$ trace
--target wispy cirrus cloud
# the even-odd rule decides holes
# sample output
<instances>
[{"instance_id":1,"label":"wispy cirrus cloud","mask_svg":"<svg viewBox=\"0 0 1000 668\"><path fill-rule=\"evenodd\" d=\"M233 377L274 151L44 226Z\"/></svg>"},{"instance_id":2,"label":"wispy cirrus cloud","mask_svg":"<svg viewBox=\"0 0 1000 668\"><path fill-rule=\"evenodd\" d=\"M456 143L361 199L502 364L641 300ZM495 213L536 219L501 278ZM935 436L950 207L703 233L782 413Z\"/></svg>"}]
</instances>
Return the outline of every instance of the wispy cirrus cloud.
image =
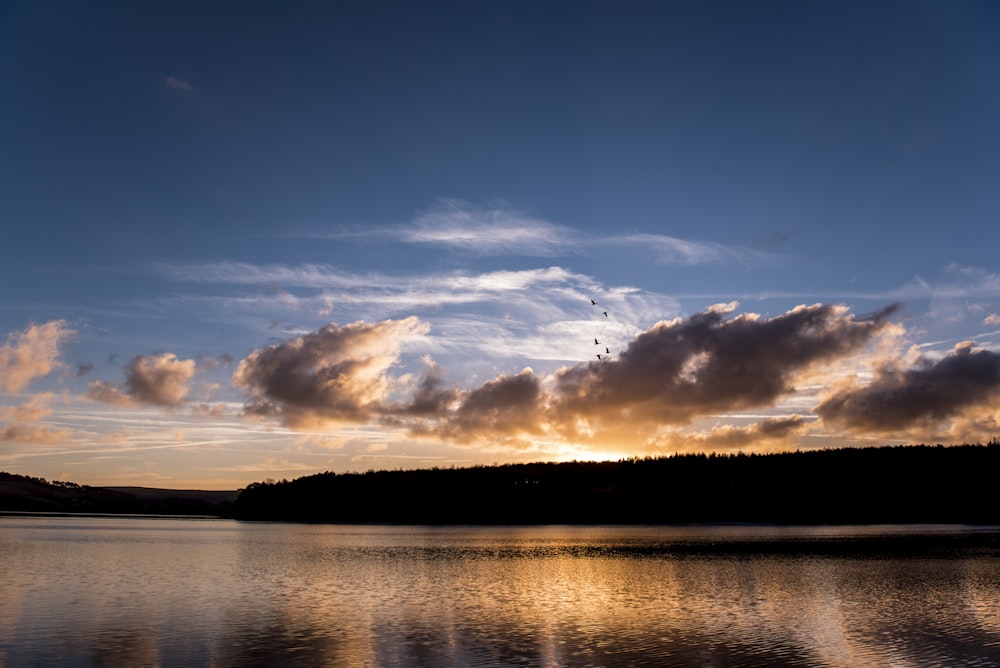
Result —
<instances>
[{"instance_id":1,"label":"wispy cirrus cloud","mask_svg":"<svg viewBox=\"0 0 1000 668\"><path fill-rule=\"evenodd\" d=\"M518 255L532 257L561 255L580 250L582 238L576 230L507 208L481 208L456 200L442 200L438 206L419 216L409 225L400 230L401 238L409 243L426 244L457 248L481 255Z\"/></svg>"},{"instance_id":2,"label":"wispy cirrus cloud","mask_svg":"<svg viewBox=\"0 0 1000 668\"><path fill-rule=\"evenodd\" d=\"M340 303L368 304L382 308L418 306L422 308L479 302L521 300L528 303L538 298L571 300L579 302L586 296L606 291L599 283L590 277L557 266L523 270L505 270L477 273L459 271L418 275L404 274L394 275L377 272L354 273L341 271L329 265L310 263L300 265L258 264L224 261L198 264L158 264L153 268L158 274L170 280L195 283L229 285L271 286L270 293L280 289L309 289L322 291L322 307L329 313ZM263 297L237 296L234 300L259 300Z\"/></svg>"},{"instance_id":3,"label":"wispy cirrus cloud","mask_svg":"<svg viewBox=\"0 0 1000 668\"><path fill-rule=\"evenodd\" d=\"M715 242L683 239L666 235L642 233L633 233L604 239L604 243L630 246L651 249L657 262L667 265L681 265L685 266L739 264L746 266L773 265L788 262L792 257L772 252L759 250L744 246L730 245Z\"/></svg>"},{"instance_id":4,"label":"wispy cirrus cloud","mask_svg":"<svg viewBox=\"0 0 1000 668\"><path fill-rule=\"evenodd\" d=\"M164 81L168 88L182 94L189 94L193 92L193 88L190 83L175 76L167 76Z\"/></svg>"},{"instance_id":5,"label":"wispy cirrus cloud","mask_svg":"<svg viewBox=\"0 0 1000 668\"><path fill-rule=\"evenodd\" d=\"M981 267L973 267L954 264L948 264L936 279L917 275L899 290L908 297L918 297L936 299L966 299L1000 297L1000 273L990 271Z\"/></svg>"},{"instance_id":6,"label":"wispy cirrus cloud","mask_svg":"<svg viewBox=\"0 0 1000 668\"><path fill-rule=\"evenodd\" d=\"M741 264L745 266L773 265L793 261L793 256L742 246L702 240L684 239L668 235L633 232L618 234L604 232L599 236L506 206L483 207L459 200L442 199L436 205L404 225L346 228L331 232L299 232L292 235L351 242L405 243L463 251L475 256L561 257L593 254L613 245L640 253L652 253L654 260L660 264L685 266Z\"/></svg>"},{"instance_id":7,"label":"wispy cirrus cloud","mask_svg":"<svg viewBox=\"0 0 1000 668\"><path fill-rule=\"evenodd\" d=\"M418 275L352 274L317 264L294 266L223 262L194 265L161 265L156 269L162 276L178 281L209 284L272 285L282 283L286 289L296 291L296 311L273 298L273 288L262 294L212 295L176 295L158 301L154 308L160 313L165 309L181 309L188 315L199 313L211 320L223 316L232 319L237 313L259 324L281 308L300 322L366 320L376 320L391 315L407 316L417 314L433 323L433 332L426 338L427 352L470 352L478 359L519 357L535 360L568 360L589 358L593 351L580 345L596 334L613 341L623 341L645 324L679 312L678 301L667 295L643 292L629 286L605 286L591 277L559 267L477 273L451 272ZM600 300L601 309L590 306L592 296ZM613 314L607 319L600 314L606 310Z\"/></svg>"},{"instance_id":8,"label":"wispy cirrus cloud","mask_svg":"<svg viewBox=\"0 0 1000 668\"><path fill-rule=\"evenodd\" d=\"M383 225L343 226L336 230L310 231L298 231L284 234L296 237L327 239L345 242L403 243L453 249L467 252L477 257L494 256L555 257L581 252L587 243L586 237L576 230L506 206L481 207L459 200L442 198L433 206L404 224L398 225Z\"/></svg>"}]
</instances>

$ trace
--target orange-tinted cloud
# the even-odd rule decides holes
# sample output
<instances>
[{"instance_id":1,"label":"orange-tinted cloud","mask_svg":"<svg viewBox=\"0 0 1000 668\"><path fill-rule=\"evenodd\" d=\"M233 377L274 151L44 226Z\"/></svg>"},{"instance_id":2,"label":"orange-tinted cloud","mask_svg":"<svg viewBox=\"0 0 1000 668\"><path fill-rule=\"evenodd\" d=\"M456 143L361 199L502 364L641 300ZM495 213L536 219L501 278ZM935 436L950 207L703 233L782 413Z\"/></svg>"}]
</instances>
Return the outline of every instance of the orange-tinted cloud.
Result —
<instances>
[{"instance_id":1,"label":"orange-tinted cloud","mask_svg":"<svg viewBox=\"0 0 1000 668\"><path fill-rule=\"evenodd\" d=\"M86 396L94 401L128 407L135 405L135 401L116 385L107 381L99 380L95 380L89 386Z\"/></svg>"},{"instance_id":2,"label":"orange-tinted cloud","mask_svg":"<svg viewBox=\"0 0 1000 668\"><path fill-rule=\"evenodd\" d=\"M130 361L125 370L126 377L123 389L105 381L96 381L91 384L87 396L97 401L127 406L138 403L172 407L180 405L187 397L190 382L195 373L196 364L194 360L180 360L172 353L158 353L146 356L137 356Z\"/></svg>"},{"instance_id":3,"label":"orange-tinted cloud","mask_svg":"<svg viewBox=\"0 0 1000 668\"><path fill-rule=\"evenodd\" d=\"M897 309L894 305L866 317L855 317L846 307L826 305L799 306L786 313L765 320L751 313L728 318L732 307L718 307L674 321L658 323L635 338L618 358L565 369L556 374L552 397L552 419L571 431L579 420L608 429L618 425L683 425L702 415L773 405L778 399L794 391L793 378L817 364L832 362L859 351L889 325L888 317Z\"/></svg>"},{"instance_id":4,"label":"orange-tinted cloud","mask_svg":"<svg viewBox=\"0 0 1000 668\"><path fill-rule=\"evenodd\" d=\"M329 327L252 353L240 363L233 377L235 385L249 392L246 414L275 417L291 428L312 428L327 422L374 422L407 428L412 435L463 444L489 443L519 446L538 439L608 444L644 443L652 447L675 439L665 429L687 425L698 418L747 408L770 407L795 390L794 381L818 365L834 364L857 353L890 327L895 305L865 317L854 316L846 307L825 305L801 306L769 319L750 314L732 316L735 305L717 306L684 319L658 323L635 338L618 357L562 369L550 377L539 377L529 368L516 375L502 375L472 389L449 388L435 365L420 379L389 376L400 355L400 340L423 333L426 328L415 319ZM723 427L698 437L702 446L720 449L789 443L807 424L801 417L764 421L747 427Z\"/></svg>"},{"instance_id":5,"label":"orange-tinted cloud","mask_svg":"<svg viewBox=\"0 0 1000 668\"><path fill-rule=\"evenodd\" d=\"M393 386L387 371L398 359L402 342L425 333L428 329L414 316L399 321L389 320L374 324L359 322L343 326L329 325L317 331L253 352L240 362L233 376L233 383L251 396L244 410L249 415L279 417L284 424L293 428L307 428L330 422L362 422L383 411L383 404Z\"/></svg>"},{"instance_id":6,"label":"orange-tinted cloud","mask_svg":"<svg viewBox=\"0 0 1000 668\"><path fill-rule=\"evenodd\" d=\"M73 434L70 430L54 428L37 422L52 413L49 404L54 395L50 393L42 393L32 397L29 401L17 406L0 406L0 441L12 441L28 443L53 443L64 442L72 438Z\"/></svg>"},{"instance_id":7,"label":"orange-tinted cloud","mask_svg":"<svg viewBox=\"0 0 1000 668\"><path fill-rule=\"evenodd\" d=\"M5 421L30 422L35 422L48 415L52 412L49 407L49 403L54 396L52 393L41 393L32 397L29 401L17 406L0 406L0 420Z\"/></svg>"},{"instance_id":8,"label":"orange-tinted cloud","mask_svg":"<svg viewBox=\"0 0 1000 668\"><path fill-rule=\"evenodd\" d=\"M793 448L800 437L811 422L799 416L786 417L765 419L757 423L744 426L726 425L717 426L706 432L690 432L674 429L661 434L649 443L653 450L704 452L723 452L737 450L785 450Z\"/></svg>"},{"instance_id":9,"label":"orange-tinted cloud","mask_svg":"<svg viewBox=\"0 0 1000 668\"><path fill-rule=\"evenodd\" d=\"M975 348L971 342L958 344L951 353L937 361L922 358L913 368L903 369L887 366L880 369L872 382L865 385L856 384L839 389L823 400L814 410L826 422L855 432L894 433L916 426L929 429L938 426L970 410L988 407L1000 399L1000 353Z\"/></svg>"},{"instance_id":10,"label":"orange-tinted cloud","mask_svg":"<svg viewBox=\"0 0 1000 668\"><path fill-rule=\"evenodd\" d=\"M0 425L0 441L7 441L23 443L57 444L69 441L74 436L71 430L53 428L45 425L16 423L12 424Z\"/></svg>"},{"instance_id":11,"label":"orange-tinted cloud","mask_svg":"<svg viewBox=\"0 0 1000 668\"><path fill-rule=\"evenodd\" d=\"M61 344L76 333L62 320L55 320L40 324L33 324L24 330L8 334L5 342L0 348L0 388L9 392L20 392L33 380L47 375L57 368L62 366L59 360Z\"/></svg>"}]
</instances>

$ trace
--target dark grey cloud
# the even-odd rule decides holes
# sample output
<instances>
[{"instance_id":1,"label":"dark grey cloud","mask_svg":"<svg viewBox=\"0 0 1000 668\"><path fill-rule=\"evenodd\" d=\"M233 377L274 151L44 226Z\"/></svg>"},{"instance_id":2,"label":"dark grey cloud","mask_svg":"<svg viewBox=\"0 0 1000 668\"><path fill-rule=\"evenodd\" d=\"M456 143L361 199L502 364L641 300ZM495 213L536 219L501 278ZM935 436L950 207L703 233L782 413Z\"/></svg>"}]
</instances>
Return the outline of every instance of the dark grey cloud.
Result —
<instances>
[{"instance_id":1,"label":"dark grey cloud","mask_svg":"<svg viewBox=\"0 0 1000 668\"><path fill-rule=\"evenodd\" d=\"M915 367L908 369L882 368L871 383L863 386L845 388L828 397L815 408L815 412L826 422L851 430L885 433L907 429L915 425L931 425L948 420L971 408L988 406L1000 399L1000 353L974 348L969 342L958 345L953 352L936 361L922 359Z\"/></svg>"},{"instance_id":2,"label":"dark grey cloud","mask_svg":"<svg viewBox=\"0 0 1000 668\"><path fill-rule=\"evenodd\" d=\"M544 433L540 423L544 416L545 398L538 378L529 369L515 375L504 375L492 380L473 390L462 394L457 408L450 412L439 414L440 422L433 427L437 436L460 443L482 440L498 439L506 441Z\"/></svg>"},{"instance_id":3,"label":"dark grey cloud","mask_svg":"<svg viewBox=\"0 0 1000 668\"><path fill-rule=\"evenodd\" d=\"M670 322L661 322L636 337L618 358L567 369L558 374L553 392L553 412L562 424L571 426L576 418L622 423L686 424L699 415L773 405L777 399L792 392L795 375L819 363L832 361L857 352L889 324L888 318L899 308L895 304L868 316L857 317L840 305L800 306L786 313L765 320L752 314L730 317L727 309L715 308Z\"/></svg>"}]
</instances>

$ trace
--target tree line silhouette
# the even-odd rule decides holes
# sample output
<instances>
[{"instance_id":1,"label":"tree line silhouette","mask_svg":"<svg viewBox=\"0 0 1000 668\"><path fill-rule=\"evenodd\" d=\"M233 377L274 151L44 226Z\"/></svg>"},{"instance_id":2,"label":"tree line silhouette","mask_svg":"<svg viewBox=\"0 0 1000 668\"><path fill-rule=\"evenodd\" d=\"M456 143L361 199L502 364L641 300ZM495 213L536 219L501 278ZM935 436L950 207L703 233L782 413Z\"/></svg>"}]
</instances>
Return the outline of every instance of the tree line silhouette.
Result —
<instances>
[{"instance_id":1,"label":"tree line silhouette","mask_svg":"<svg viewBox=\"0 0 1000 668\"><path fill-rule=\"evenodd\" d=\"M346 473L325 472L288 481L253 483L241 492L232 507L232 517L243 520L350 523L455 524L654 524L730 522L796 524L899 523L1000 524L1000 511L995 480L1000 468L1000 443L995 439L986 445L934 446L923 445L831 449L771 454L692 454L603 462L544 463Z\"/></svg>"},{"instance_id":2,"label":"tree line silhouette","mask_svg":"<svg viewBox=\"0 0 1000 668\"><path fill-rule=\"evenodd\" d=\"M149 488L126 488L96 487L61 481L48 481L42 478L0 472L0 511L69 514L116 514L204 516L229 516L231 503L236 497L236 492L211 492L192 490L173 490Z\"/></svg>"}]
</instances>

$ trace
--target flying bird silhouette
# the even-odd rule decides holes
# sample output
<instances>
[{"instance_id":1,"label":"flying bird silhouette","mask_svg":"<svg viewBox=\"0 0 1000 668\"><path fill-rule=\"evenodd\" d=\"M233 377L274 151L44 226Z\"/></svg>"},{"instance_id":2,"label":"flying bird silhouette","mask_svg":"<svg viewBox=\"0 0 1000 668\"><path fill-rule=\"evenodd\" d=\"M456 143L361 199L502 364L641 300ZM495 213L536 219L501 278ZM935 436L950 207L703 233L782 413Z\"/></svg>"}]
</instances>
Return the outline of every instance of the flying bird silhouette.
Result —
<instances>
[{"instance_id":1,"label":"flying bird silhouette","mask_svg":"<svg viewBox=\"0 0 1000 668\"><path fill-rule=\"evenodd\" d=\"M596 357L600 360L602 359L602 355L601 354L597 354Z\"/></svg>"},{"instance_id":2,"label":"flying bird silhouette","mask_svg":"<svg viewBox=\"0 0 1000 668\"><path fill-rule=\"evenodd\" d=\"M609 348L606 347L606 353L610 354L610 352Z\"/></svg>"},{"instance_id":3,"label":"flying bird silhouette","mask_svg":"<svg viewBox=\"0 0 1000 668\"><path fill-rule=\"evenodd\" d=\"M603 313L604 317L608 318L608 314L605 310Z\"/></svg>"},{"instance_id":4,"label":"flying bird silhouette","mask_svg":"<svg viewBox=\"0 0 1000 668\"><path fill-rule=\"evenodd\" d=\"M599 342L595 337L594 341L595 345L599 345Z\"/></svg>"},{"instance_id":5,"label":"flying bird silhouette","mask_svg":"<svg viewBox=\"0 0 1000 668\"><path fill-rule=\"evenodd\" d=\"M591 298L590 301L592 305L596 305L597 303L596 301Z\"/></svg>"}]
</instances>

